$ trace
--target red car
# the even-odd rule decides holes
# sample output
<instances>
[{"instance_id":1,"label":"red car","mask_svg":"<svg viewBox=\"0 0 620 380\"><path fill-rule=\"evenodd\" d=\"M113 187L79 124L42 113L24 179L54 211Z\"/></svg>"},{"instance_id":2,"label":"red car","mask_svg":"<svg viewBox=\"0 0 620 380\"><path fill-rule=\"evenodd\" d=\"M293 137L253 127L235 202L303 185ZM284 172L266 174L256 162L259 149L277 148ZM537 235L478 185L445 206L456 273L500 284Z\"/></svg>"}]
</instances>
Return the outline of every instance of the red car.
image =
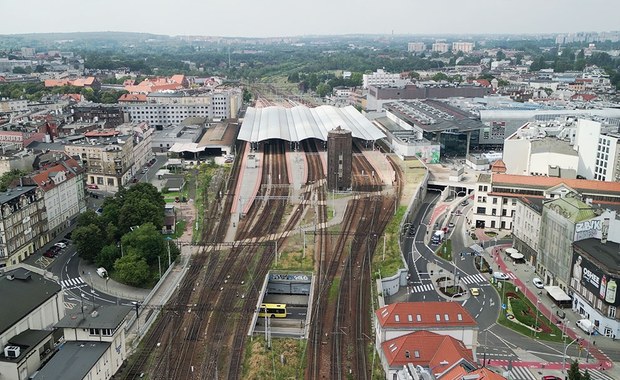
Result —
<instances>
[{"instance_id":1,"label":"red car","mask_svg":"<svg viewBox=\"0 0 620 380\"><path fill-rule=\"evenodd\" d=\"M547 375L540 378L543 380L562 380L561 378L553 375Z\"/></svg>"},{"instance_id":2,"label":"red car","mask_svg":"<svg viewBox=\"0 0 620 380\"><path fill-rule=\"evenodd\" d=\"M99 189L97 185L95 184L89 184L88 183L87 188L92 189Z\"/></svg>"}]
</instances>

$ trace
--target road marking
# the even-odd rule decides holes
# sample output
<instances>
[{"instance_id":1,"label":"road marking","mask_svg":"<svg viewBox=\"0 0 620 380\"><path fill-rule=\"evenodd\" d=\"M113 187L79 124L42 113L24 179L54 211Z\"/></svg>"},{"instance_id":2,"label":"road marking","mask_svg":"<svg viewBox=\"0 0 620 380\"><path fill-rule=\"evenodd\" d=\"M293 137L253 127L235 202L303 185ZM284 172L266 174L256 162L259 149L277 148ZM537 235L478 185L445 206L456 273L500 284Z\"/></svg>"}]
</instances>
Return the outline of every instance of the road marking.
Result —
<instances>
[{"instance_id":1,"label":"road marking","mask_svg":"<svg viewBox=\"0 0 620 380\"><path fill-rule=\"evenodd\" d=\"M514 367L514 365L510 371L512 374L511 379L516 380L536 380L536 378L527 367Z\"/></svg>"},{"instance_id":2,"label":"road marking","mask_svg":"<svg viewBox=\"0 0 620 380\"><path fill-rule=\"evenodd\" d=\"M77 304L69 302L64 302L64 305L66 309L73 309Z\"/></svg>"},{"instance_id":3,"label":"road marking","mask_svg":"<svg viewBox=\"0 0 620 380\"><path fill-rule=\"evenodd\" d=\"M85 285L84 280L80 277L76 277L78 278L70 278L66 280L62 280L61 283L62 287L67 289L72 288L73 288Z\"/></svg>"},{"instance_id":4,"label":"road marking","mask_svg":"<svg viewBox=\"0 0 620 380\"><path fill-rule=\"evenodd\" d=\"M434 286L431 284L422 284L424 285L420 285L412 287L411 288L411 293L418 293L430 291L434 290Z\"/></svg>"}]
</instances>

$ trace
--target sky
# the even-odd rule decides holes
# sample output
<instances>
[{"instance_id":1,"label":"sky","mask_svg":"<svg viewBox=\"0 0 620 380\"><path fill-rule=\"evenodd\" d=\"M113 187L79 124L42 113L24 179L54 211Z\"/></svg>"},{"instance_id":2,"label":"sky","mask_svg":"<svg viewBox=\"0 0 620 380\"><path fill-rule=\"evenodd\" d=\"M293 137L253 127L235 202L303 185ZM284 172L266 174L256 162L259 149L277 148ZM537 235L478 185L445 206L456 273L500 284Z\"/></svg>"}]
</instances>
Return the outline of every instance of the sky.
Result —
<instances>
[{"instance_id":1,"label":"sky","mask_svg":"<svg viewBox=\"0 0 620 380\"><path fill-rule=\"evenodd\" d=\"M530 34L620 30L620 23L617 16L620 5L617 0L389 0L380 1L360 0L268 0L260 1L238 0L63 0L0 0L0 34L109 31L140 32L169 35L192 35L238 37L275 37L309 35L371 34Z\"/></svg>"}]
</instances>

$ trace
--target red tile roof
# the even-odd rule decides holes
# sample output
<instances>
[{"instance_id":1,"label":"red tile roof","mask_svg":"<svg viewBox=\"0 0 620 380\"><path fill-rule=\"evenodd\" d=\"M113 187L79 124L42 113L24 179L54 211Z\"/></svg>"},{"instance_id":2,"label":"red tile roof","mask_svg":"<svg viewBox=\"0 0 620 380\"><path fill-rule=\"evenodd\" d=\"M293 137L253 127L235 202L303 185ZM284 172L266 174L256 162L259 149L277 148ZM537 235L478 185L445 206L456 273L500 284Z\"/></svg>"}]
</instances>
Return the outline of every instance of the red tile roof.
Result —
<instances>
[{"instance_id":1,"label":"red tile roof","mask_svg":"<svg viewBox=\"0 0 620 380\"><path fill-rule=\"evenodd\" d=\"M461 304L457 302L402 302L387 305L377 310L375 313L380 324L383 328L400 329L427 329L435 327L448 327L477 326L477 323Z\"/></svg>"},{"instance_id":2,"label":"red tile roof","mask_svg":"<svg viewBox=\"0 0 620 380\"><path fill-rule=\"evenodd\" d=\"M124 94L119 97L118 102L146 102L148 97L144 94Z\"/></svg>"},{"instance_id":3,"label":"red tile roof","mask_svg":"<svg viewBox=\"0 0 620 380\"><path fill-rule=\"evenodd\" d=\"M76 176L76 173L80 173L84 170L75 159L64 156L64 162L55 163L30 175L31 181L45 191L48 191L54 188L56 185L52 179L61 172L66 172L66 180L70 179Z\"/></svg>"},{"instance_id":4,"label":"red tile roof","mask_svg":"<svg viewBox=\"0 0 620 380\"><path fill-rule=\"evenodd\" d=\"M491 171L495 173L505 173L507 169L506 170L506 166L503 160L496 160L491 166Z\"/></svg>"},{"instance_id":5,"label":"red tile roof","mask_svg":"<svg viewBox=\"0 0 620 380\"><path fill-rule=\"evenodd\" d=\"M401 367L409 363L426 367L431 368L435 367L433 373L440 373L444 372L453 365L463 359L474 364L473 354L471 350L466 348L462 342L450 336L442 335L427 331L417 331L382 343L381 347L390 367Z\"/></svg>"},{"instance_id":6,"label":"red tile roof","mask_svg":"<svg viewBox=\"0 0 620 380\"><path fill-rule=\"evenodd\" d=\"M554 177L518 175L495 173L492 176L492 184L501 184L528 185L534 187L543 188L547 189L562 183L580 192L588 191L595 192L620 193L620 182L609 182L593 180L579 179L571 179Z\"/></svg>"}]
</instances>

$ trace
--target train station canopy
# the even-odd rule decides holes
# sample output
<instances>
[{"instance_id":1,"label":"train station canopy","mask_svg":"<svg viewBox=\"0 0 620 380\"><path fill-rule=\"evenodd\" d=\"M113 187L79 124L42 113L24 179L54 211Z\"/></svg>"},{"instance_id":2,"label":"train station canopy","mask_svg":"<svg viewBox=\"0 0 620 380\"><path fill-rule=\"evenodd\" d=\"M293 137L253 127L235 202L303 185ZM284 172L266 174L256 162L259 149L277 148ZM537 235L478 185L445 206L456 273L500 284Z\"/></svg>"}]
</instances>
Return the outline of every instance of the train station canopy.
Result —
<instances>
[{"instance_id":1,"label":"train station canopy","mask_svg":"<svg viewBox=\"0 0 620 380\"><path fill-rule=\"evenodd\" d=\"M343 129L351 131L354 138L370 141L374 141L387 136L375 126L352 106L341 108L324 105L314 108L309 108L305 106L297 106L292 108L278 107L255 108L249 107L244 118L239 134L238 139L251 142L258 142L271 139L280 139L292 142L298 142L312 137L326 142L329 131L339 126Z\"/></svg>"}]
</instances>

